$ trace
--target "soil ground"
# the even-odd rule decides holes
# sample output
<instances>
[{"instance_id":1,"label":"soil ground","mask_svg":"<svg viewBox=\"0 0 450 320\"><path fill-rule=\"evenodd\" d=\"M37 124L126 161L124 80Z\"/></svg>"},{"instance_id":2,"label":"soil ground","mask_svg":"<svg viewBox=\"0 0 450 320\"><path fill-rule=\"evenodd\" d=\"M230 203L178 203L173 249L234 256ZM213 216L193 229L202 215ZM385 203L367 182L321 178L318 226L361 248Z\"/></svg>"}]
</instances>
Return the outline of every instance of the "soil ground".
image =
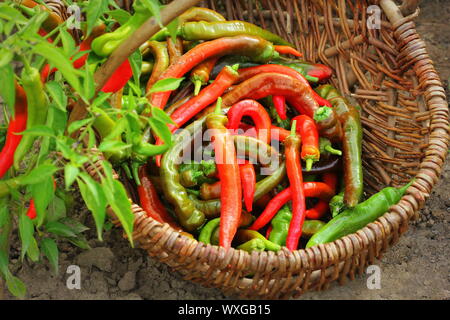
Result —
<instances>
[{"instance_id":1,"label":"soil ground","mask_svg":"<svg viewBox=\"0 0 450 320\"><path fill-rule=\"evenodd\" d=\"M76 211L91 228L90 232L92 251L83 251L68 244L62 246L60 275L54 275L45 264L27 265L19 266L16 260L11 269L28 285L28 299L176 299L227 299L218 289L206 289L199 285L185 281L165 265L149 258L142 250L131 249L118 230L113 230L105 233L103 243L95 239L95 227L85 207L80 204ZM390 249L377 264L381 269L381 290L371 290L367 288L367 275L359 277L343 286L334 284L327 291L306 293L301 299L450 299L449 247L450 193L450 163L448 160L440 182L435 188L425 207L421 212L419 220L412 223L407 233L402 237L397 245ZM450 42L450 0L423 1L420 17L417 20L417 29L427 43L429 51L446 85L450 75L450 62L448 58ZM66 288L67 267L74 264L81 266L81 290L70 290ZM8 293L4 293L4 299L11 299Z\"/></svg>"}]
</instances>

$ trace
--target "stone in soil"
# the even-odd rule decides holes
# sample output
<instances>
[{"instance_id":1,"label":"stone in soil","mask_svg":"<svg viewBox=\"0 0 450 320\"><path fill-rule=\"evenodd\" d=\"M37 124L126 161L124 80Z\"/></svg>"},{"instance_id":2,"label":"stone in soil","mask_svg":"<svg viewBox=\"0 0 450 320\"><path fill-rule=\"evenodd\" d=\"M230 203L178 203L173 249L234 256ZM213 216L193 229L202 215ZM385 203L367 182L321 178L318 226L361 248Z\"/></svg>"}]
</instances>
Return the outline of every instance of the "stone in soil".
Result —
<instances>
[{"instance_id":1,"label":"stone in soil","mask_svg":"<svg viewBox=\"0 0 450 320\"><path fill-rule=\"evenodd\" d=\"M76 257L77 264L83 267L90 267L94 266L103 271L110 272L114 271L113 270L114 255L110 248L98 247L100 248L94 248L90 250L83 252Z\"/></svg>"}]
</instances>

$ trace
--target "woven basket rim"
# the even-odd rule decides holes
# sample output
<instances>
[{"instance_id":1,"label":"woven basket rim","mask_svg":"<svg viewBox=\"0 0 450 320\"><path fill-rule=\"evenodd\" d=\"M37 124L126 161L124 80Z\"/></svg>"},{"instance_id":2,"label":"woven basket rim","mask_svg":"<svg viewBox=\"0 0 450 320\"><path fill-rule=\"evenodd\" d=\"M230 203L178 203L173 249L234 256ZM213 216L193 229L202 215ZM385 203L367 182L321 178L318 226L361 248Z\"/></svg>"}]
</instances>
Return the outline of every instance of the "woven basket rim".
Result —
<instances>
[{"instance_id":1,"label":"woven basket rim","mask_svg":"<svg viewBox=\"0 0 450 320\"><path fill-rule=\"evenodd\" d=\"M227 265L231 263L233 258L240 259L252 259L252 261L263 261L263 258L279 259L290 266L285 268L285 274L289 269L301 268L314 272L334 264L342 264L344 260L362 251L372 244L380 247L389 246L388 242L396 242L398 238L390 225L391 221L397 221L401 228L406 230L408 223L419 211L438 179L430 178L430 170L439 174L445 162L445 157L440 164L425 156L420 163L420 169L416 176L413 184L408 189L398 204L394 205L377 220L367 225L355 233L350 234L332 242L308 248L291 251L284 247L278 253L268 252L254 252L250 253L233 248L226 250L222 247L203 243L188 237L171 228L167 223L163 224L146 215L144 210L138 204L132 203L136 219L140 224L144 221L152 226L151 230L156 230L165 235L157 242L161 244L160 251L175 253L179 256L190 257L195 253L206 261L211 256L217 257L213 264ZM430 151L434 155L443 149L448 147L450 140L449 120L442 108L443 105L448 105L443 84L439 81L425 85L424 96L427 109L440 108L439 112L431 113L430 123L438 122L429 132L430 142L424 153L427 155ZM233 271L261 271L265 266L237 263L233 265ZM410 23L417 13L391 23L394 34L404 25ZM331 258L344 247L349 247L353 249L345 256L339 256L336 261ZM182 252L177 252L175 248L179 248L190 242L192 249ZM423 57L414 62L414 65L418 65L427 58ZM380 226L388 227L389 231L380 233ZM146 241L142 237L148 235L139 235L133 240ZM244 285L249 280L244 278L236 282ZM421 69L415 70L415 76L419 78ZM428 65L435 74L434 64ZM287 263L288 259L295 262ZM109 210L109 215L115 215ZM425 50L425 56L429 52ZM95 170L91 174L95 176Z\"/></svg>"}]
</instances>

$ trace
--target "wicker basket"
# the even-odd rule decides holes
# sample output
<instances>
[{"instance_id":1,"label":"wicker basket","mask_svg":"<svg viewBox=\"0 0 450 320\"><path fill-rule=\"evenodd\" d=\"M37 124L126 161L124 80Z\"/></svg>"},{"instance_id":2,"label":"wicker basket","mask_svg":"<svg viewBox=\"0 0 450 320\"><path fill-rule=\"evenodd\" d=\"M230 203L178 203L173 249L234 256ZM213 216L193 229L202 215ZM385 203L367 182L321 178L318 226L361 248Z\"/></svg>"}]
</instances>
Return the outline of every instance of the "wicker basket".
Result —
<instances>
[{"instance_id":1,"label":"wicker basket","mask_svg":"<svg viewBox=\"0 0 450 320\"><path fill-rule=\"evenodd\" d=\"M408 227L408 222L416 217L439 177L449 148L449 113L444 89L423 42L415 29L413 18L417 16L416 1L404 1L401 10L392 0L370 1L358 0L320 1L306 0L218 1L210 0L202 4L225 14L227 19L245 20L259 25L285 37L304 53L307 60L325 63L335 70L332 83L345 94L357 100L363 111L362 121L364 129L363 159L365 170L365 188L367 196L388 185L401 185L415 176L415 181L401 200L380 218L357 232L331 243L293 252L286 250L278 252L247 252L233 249L226 251L222 248L197 242L152 219L138 205L133 204L135 219L134 241L151 256L165 263L178 272L187 280L222 289L225 294L247 298L285 299L299 296L306 291L326 289L335 280L341 284L361 273L390 247L395 244ZM373 10L381 9L381 29L372 29L367 27L369 5L378 5ZM91 166L88 170L95 178L96 170ZM124 6L129 8L129 1L124 1Z\"/></svg>"}]
</instances>

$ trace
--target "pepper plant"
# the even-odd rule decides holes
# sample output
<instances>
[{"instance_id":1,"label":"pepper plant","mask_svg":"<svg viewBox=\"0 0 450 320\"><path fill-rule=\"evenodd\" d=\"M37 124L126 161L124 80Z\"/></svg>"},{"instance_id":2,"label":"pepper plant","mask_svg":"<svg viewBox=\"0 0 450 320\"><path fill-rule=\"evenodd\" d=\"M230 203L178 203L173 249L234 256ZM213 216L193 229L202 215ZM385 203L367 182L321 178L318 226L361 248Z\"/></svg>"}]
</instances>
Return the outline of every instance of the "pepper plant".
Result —
<instances>
[{"instance_id":1,"label":"pepper plant","mask_svg":"<svg viewBox=\"0 0 450 320\"><path fill-rule=\"evenodd\" d=\"M20 261L38 262L44 259L58 272L58 244L67 242L84 249L90 248L84 233L88 228L78 221L72 210L73 193L78 189L95 222L99 241L107 225L106 212L108 207L114 211L132 245L133 215L125 186L114 177L114 170L138 181L137 168L151 157L163 152L171 145L171 133L166 126L171 120L164 112L149 105L144 86L140 82L142 57L138 49L133 53L111 78L108 89L97 90L94 78L95 72L108 58L97 55L88 48L88 38L100 24L108 31L117 24L125 26L132 15L118 7L114 0L88 1L62 1L68 6L77 4L80 9L77 22L72 15L67 21L60 20L42 1L9 1L0 2L0 93L2 114L0 120L0 275L12 295L25 298L27 286L9 271L11 246L20 248ZM160 22L158 1L138 0L140 18L144 12L147 18L154 16ZM167 79L154 85L151 92L177 89L183 79ZM78 104L86 105L86 115L81 119L71 120L70 113ZM96 180L87 172L86 168L100 162ZM151 132L164 141L164 145L157 146L149 143L152 138ZM21 243L11 243L12 234L18 234ZM72 29L74 22L80 23L80 30ZM125 71L129 74L124 82Z\"/></svg>"}]
</instances>

